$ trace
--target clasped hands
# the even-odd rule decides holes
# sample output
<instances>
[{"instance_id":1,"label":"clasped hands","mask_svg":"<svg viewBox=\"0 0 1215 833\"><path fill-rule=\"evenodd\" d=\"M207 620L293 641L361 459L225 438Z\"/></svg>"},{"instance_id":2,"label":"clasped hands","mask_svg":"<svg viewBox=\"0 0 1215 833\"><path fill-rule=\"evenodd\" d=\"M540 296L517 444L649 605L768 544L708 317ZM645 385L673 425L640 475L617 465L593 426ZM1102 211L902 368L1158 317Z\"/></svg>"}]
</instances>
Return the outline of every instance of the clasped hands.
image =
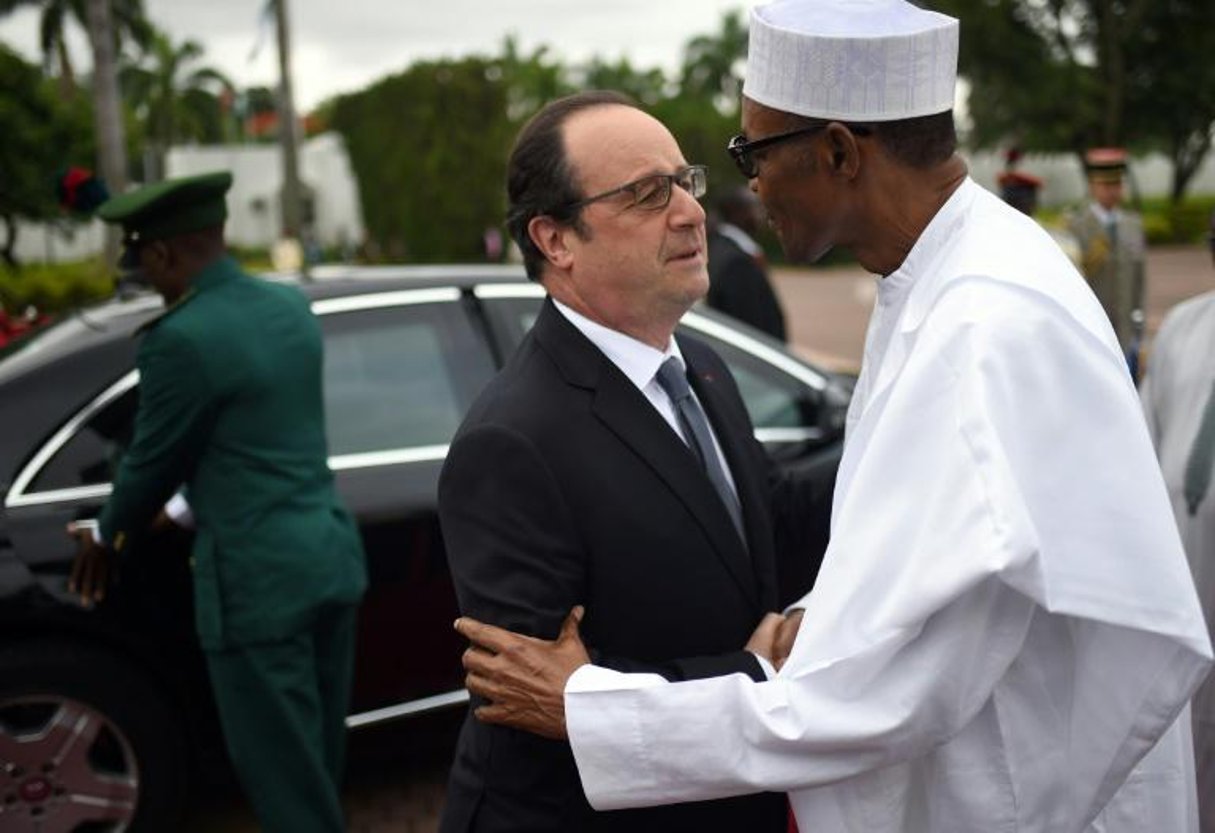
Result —
<instances>
[{"instance_id":1,"label":"clasped hands","mask_svg":"<svg viewBox=\"0 0 1215 833\"><path fill-rule=\"evenodd\" d=\"M507 726L554 739L567 738L564 704L564 692L569 678L579 667L590 662L589 654L578 632L585 609L576 605L566 618L556 639L551 641L522 635L466 617L457 618L454 628L471 643L462 656L468 691L488 701L475 709L475 716L483 722ZM774 613L766 614L746 644L745 649L766 659L779 670L791 652L802 618L802 610L796 609L787 616Z\"/></svg>"}]
</instances>

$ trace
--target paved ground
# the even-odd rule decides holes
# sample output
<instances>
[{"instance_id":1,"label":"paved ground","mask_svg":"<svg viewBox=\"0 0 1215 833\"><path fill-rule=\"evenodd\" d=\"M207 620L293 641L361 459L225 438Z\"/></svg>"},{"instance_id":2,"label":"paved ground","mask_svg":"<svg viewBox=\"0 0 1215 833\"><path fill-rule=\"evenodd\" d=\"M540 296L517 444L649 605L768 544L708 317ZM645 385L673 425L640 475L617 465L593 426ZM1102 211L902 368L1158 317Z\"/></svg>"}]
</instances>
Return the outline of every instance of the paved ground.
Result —
<instances>
[{"instance_id":1,"label":"paved ground","mask_svg":"<svg viewBox=\"0 0 1215 833\"><path fill-rule=\"evenodd\" d=\"M442 802L444 781L462 709L423 720L354 734L351 740L351 763L344 800L352 833L434 833L437 814ZM841 369L857 368L863 349L863 336L874 294L874 279L858 268L779 269L774 278L790 319L791 340L799 352L820 363ZM1209 253L1199 246L1152 249L1149 259L1148 344L1166 311L1179 301L1215 287L1215 273ZM258 829L239 794L233 788L214 790L198 798L185 833L250 833Z\"/></svg>"}]
</instances>

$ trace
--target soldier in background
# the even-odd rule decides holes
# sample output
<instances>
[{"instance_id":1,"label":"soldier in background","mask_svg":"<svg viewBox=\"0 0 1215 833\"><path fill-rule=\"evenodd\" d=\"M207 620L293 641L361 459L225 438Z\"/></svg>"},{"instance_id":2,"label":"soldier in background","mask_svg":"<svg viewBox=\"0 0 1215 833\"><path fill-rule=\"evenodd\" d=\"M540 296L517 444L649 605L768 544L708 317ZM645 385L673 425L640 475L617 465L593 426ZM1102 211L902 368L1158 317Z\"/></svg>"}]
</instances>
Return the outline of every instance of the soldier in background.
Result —
<instances>
[{"instance_id":1,"label":"soldier in background","mask_svg":"<svg viewBox=\"0 0 1215 833\"><path fill-rule=\"evenodd\" d=\"M1144 317L1146 243L1141 219L1138 214L1122 206L1124 177L1127 169L1126 151L1119 148L1095 148L1086 153L1085 161L1090 197L1089 204L1075 213L1070 219L1069 230L1079 244L1081 255L1081 270L1109 318L1128 361L1132 376L1138 377L1139 353Z\"/></svg>"}]
</instances>

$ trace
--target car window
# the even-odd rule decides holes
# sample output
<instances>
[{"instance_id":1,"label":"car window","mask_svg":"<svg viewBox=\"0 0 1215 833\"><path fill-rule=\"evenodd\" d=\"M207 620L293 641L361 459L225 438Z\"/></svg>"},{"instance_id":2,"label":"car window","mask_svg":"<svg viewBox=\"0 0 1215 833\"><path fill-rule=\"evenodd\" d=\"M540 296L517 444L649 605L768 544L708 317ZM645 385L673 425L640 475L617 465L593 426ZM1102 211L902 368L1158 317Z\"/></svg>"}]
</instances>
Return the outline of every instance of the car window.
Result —
<instances>
[{"instance_id":1,"label":"car window","mask_svg":"<svg viewBox=\"0 0 1215 833\"><path fill-rule=\"evenodd\" d=\"M755 429L812 427L815 423L812 403L804 384L754 355L705 333L693 330L689 334L705 342L724 360L737 383L743 400Z\"/></svg>"},{"instance_id":2,"label":"car window","mask_svg":"<svg viewBox=\"0 0 1215 833\"><path fill-rule=\"evenodd\" d=\"M487 346L477 335L458 302L444 302L322 315L325 344L324 378L329 451L335 456L449 443L474 396L495 372Z\"/></svg>"},{"instance_id":3,"label":"car window","mask_svg":"<svg viewBox=\"0 0 1215 833\"><path fill-rule=\"evenodd\" d=\"M133 386L94 412L39 472L28 491L37 492L111 483L119 460L130 442L138 400L138 390Z\"/></svg>"},{"instance_id":4,"label":"car window","mask_svg":"<svg viewBox=\"0 0 1215 833\"><path fill-rule=\"evenodd\" d=\"M329 447L332 456L448 443L470 403L494 372L492 358L458 303L452 302L410 305L332 314L320 317L325 335L324 379ZM109 484L132 436L139 389L134 385L87 416L80 426L37 474L26 493Z\"/></svg>"}]
</instances>

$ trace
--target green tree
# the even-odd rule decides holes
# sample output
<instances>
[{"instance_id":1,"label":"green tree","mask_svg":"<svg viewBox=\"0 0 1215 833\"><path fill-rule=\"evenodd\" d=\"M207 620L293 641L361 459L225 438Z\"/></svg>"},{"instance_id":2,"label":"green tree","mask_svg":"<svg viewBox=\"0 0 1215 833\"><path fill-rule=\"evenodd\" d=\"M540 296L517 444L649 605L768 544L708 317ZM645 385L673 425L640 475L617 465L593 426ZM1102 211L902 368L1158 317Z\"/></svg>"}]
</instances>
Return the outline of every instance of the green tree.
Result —
<instances>
[{"instance_id":1,"label":"green tree","mask_svg":"<svg viewBox=\"0 0 1215 833\"><path fill-rule=\"evenodd\" d=\"M684 49L679 86L681 95L710 102L723 113L738 114L742 82L742 69L747 55L748 31L738 10L724 13L718 32L710 35L699 35L690 39Z\"/></svg>"},{"instance_id":2,"label":"green tree","mask_svg":"<svg viewBox=\"0 0 1215 833\"><path fill-rule=\"evenodd\" d=\"M89 29L84 0L0 0L0 18L21 8L40 8L39 39L44 58L44 67L59 78L61 94L66 97L75 94L77 89L76 73L65 37L69 19L73 20L84 30ZM138 44L146 44L152 29L145 17L141 0L112 0L111 6L114 32L117 39L129 38Z\"/></svg>"},{"instance_id":3,"label":"green tree","mask_svg":"<svg viewBox=\"0 0 1215 833\"><path fill-rule=\"evenodd\" d=\"M540 46L527 56L519 53L517 41L513 35L504 38L501 56L492 61L487 70L489 80L500 83L505 87L507 98L507 120L520 125L548 101L570 93L574 88L567 79L564 67L550 60L547 46Z\"/></svg>"},{"instance_id":4,"label":"green tree","mask_svg":"<svg viewBox=\"0 0 1215 833\"><path fill-rule=\"evenodd\" d=\"M233 85L222 73L211 67L197 65L204 55L204 48L193 39L174 44L166 34L155 31L149 45L139 59L122 67L119 74L121 88L142 126L147 148L144 180L154 181L163 177L165 154L172 145L183 140L216 142L223 138L221 107L217 93L233 94Z\"/></svg>"},{"instance_id":5,"label":"green tree","mask_svg":"<svg viewBox=\"0 0 1215 833\"><path fill-rule=\"evenodd\" d=\"M1073 152L1079 161L1085 148L1097 145L1121 145L1140 150L1159 148L1170 154L1174 167L1174 198L1179 200L1209 145L1211 125L1215 118L1211 55L1215 53L1215 5L1209 0L933 0L932 7L961 18L963 26L959 64L971 87L967 105L974 125L968 141L977 148L1016 143L1028 150Z\"/></svg>"},{"instance_id":6,"label":"green tree","mask_svg":"<svg viewBox=\"0 0 1215 833\"><path fill-rule=\"evenodd\" d=\"M489 226L501 226L504 210L505 160L516 125L507 117L508 96L501 65L490 58L469 58L460 61L421 62L358 93L339 98L333 106L332 125L344 138L359 187L364 217L369 236L389 259L425 262L475 259L481 257L481 233Z\"/></svg>"},{"instance_id":7,"label":"green tree","mask_svg":"<svg viewBox=\"0 0 1215 833\"><path fill-rule=\"evenodd\" d=\"M0 0L0 14L7 14L22 6L37 6L44 10L44 30L49 26L58 32L56 43L62 46L62 29L70 10L72 17L85 27L93 58L92 85L94 125L98 152L98 167L109 189L116 194L125 190L128 171L124 119L117 78L117 55L122 35L130 34L138 38L148 30L141 0ZM113 262L117 257L118 237L116 229L108 229L106 239L106 262ZM68 74L69 69L65 66L60 70ZM61 49L62 57L67 55L66 49ZM65 7L58 11L60 2Z\"/></svg>"},{"instance_id":8,"label":"green tree","mask_svg":"<svg viewBox=\"0 0 1215 833\"><path fill-rule=\"evenodd\" d=\"M667 97L667 81L663 73L659 69L643 70L634 69L628 59L620 59L613 63L606 62L596 56L579 71L578 86L583 89L602 89L613 90L626 94L646 108L652 108Z\"/></svg>"},{"instance_id":9,"label":"green tree","mask_svg":"<svg viewBox=\"0 0 1215 833\"><path fill-rule=\"evenodd\" d=\"M0 44L0 123L5 125L5 139L0 144L0 221L4 227L3 242L0 246L0 257L11 269L18 266L14 253L17 237L17 220L50 221L60 216L55 187L57 173L70 164L88 165L94 151L87 102L61 100L37 67L29 64Z\"/></svg>"},{"instance_id":10,"label":"green tree","mask_svg":"<svg viewBox=\"0 0 1215 833\"><path fill-rule=\"evenodd\" d=\"M1129 116L1133 124L1150 127L1151 143L1172 159L1171 201L1176 204L1181 201L1191 180L1207 156L1215 136L1215 59L1215 3L1210 0L1156 0L1146 13L1139 35L1132 43L1129 52L1130 75Z\"/></svg>"}]
</instances>

